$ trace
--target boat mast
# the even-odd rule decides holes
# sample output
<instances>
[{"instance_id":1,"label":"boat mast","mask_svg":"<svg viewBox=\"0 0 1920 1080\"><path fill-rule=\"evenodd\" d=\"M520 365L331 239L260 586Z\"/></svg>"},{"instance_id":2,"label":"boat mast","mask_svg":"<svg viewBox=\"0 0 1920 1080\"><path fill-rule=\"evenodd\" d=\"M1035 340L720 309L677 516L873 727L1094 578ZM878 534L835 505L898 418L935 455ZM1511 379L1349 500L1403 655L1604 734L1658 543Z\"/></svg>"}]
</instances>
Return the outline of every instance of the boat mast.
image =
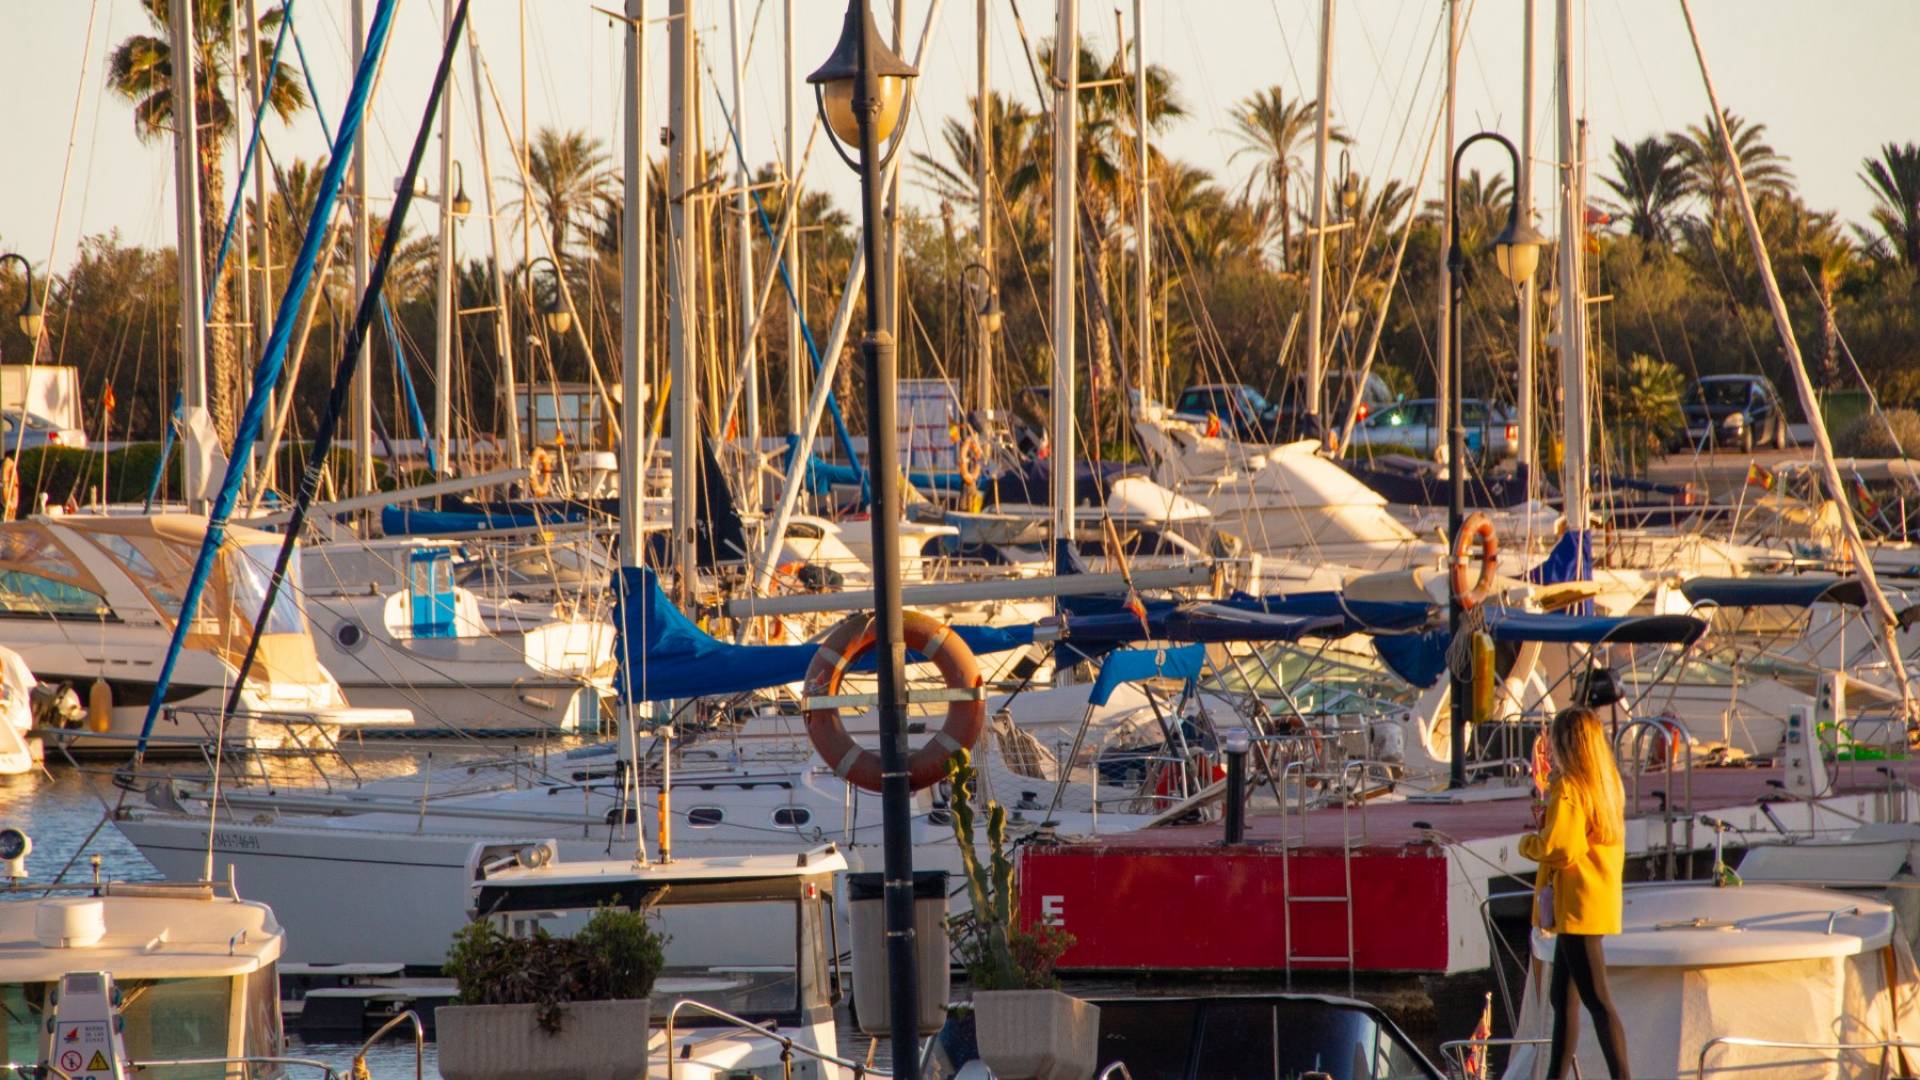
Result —
<instances>
[{"instance_id":1,"label":"boat mast","mask_svg":"<svg viewBox=\"0 0 1920 1080\"><path fill-rule=\"evenodd\" d=\"M486 110L475 107L477 145L486 204L490 249L490 273L493 291L493 319L495 347L500 366L502 408L507 419L506 428L509 467L518 469L523 461L517 387L512 352L511 322L493 172L490 163ZM468 42L473 101L483 101L483 79L477 35L468 25Z\"/></svg>"},{"instance_id":2,"label":"boat mast","mask_svg":"<svg viewBox=\"0 0 1920 1080\"><path fill-rule=\"evenodd\" d=\"M742 31L739 0L729 0L729 16L734 136L743 150L736 157L735 227L737 266L735 283L742 336L738 368L745 402L742 430L743 442L751 454L757 452L760 429L756 335L757 321L753 316L756 306L752 243L754 212L751 190L753 180L745 149L747 142L745 123L744 70L746 43Z\"/></svg>"},{"instance_id":3,"label":"boat mast","mask_svg":"<svg viewBox=\"0 0 1920 1080\"><path fill-rule=\"evenodd\" d=\"M1317 86L1318 93L1311 220L1309 299L1307 318L1308 347L1305 386L1305 403L1308 414L1316 420L1321 416L1325 365L1323 346L1323 315L1325 284L1326 211L1326 177L1330 127L1330 75L1334 6L1334 0L1323 0L1320 27Z\"/></svg>"},{"instance_id":4,"label":"boat mast","mask_svg":"<svg viewBox=\"0 0 1920 1080\"><path fill-rule=\"evenodd\" d=\"M263 344L274 318L272 287L271 239L267 169L263 162L256 162L253 171L256 221L258 286L255 293L254 322L256 329L252 336ZM248 29L248 81L250 114L258 116L265 91L259 53L260 39L257 0L246 0L244 8ZM266 486L272 486L277 476L271 446L260 464ZM268 415L277 415L274 397L270 395L268 402ZM239 248L243 252L247 249L243 242Z\"/></svg>"},{"instance_id":5,"label":"boat mast","mask_svg":"<svg viewBox=\"0 0 1920 1080\"><path fill-rule=\"evenodd\" d=\"M673 442L672 513L671 523L676 595L683 605L692 600L695 580L698 464L700 459L695 378L696 350L694 300L695 279L693 230L699 215L689 204L689 191L695 181L695 154L700 150L693 134L694 29L690 22L691 0L669 0L669 135L667 168L669 228L667 260L668 284L669 407Z\"/></svg>"},{"instance_id":6,"label":"boat mast","mask_svg":"<svg viewBox=\"0 0 1920 1080\"><path fill-rule=\"evenodd\" d=\"M452 173L452 135L453 125L452 94L443 96L440 109L438 254L435 287L435 320L433 429L430 436L434 462L441 477L450 476L452 472L450 456L452 357L455 320L455 266L453 262L454 227ZM454 0L443 0L443 25L451 25Z\"/></svg>"},{"instance_id":7,"label":"boat mast","mask_svg":"<svg viewBox=\"0 0 1920 1080\"><path fill-rule=\"evenodd\" d=\"M1134 79L1137 172L1136 179L1135 326L1137 378L1143 404L1154 398L1157 385L1152 337L1151 300L1150 138L1147 67L1144 50L1144 0L1133 0L1135 66Z\"/></svg>"},{"instance_id":8,"label":"boat mast","mask_svg":"<svg viewBox=\"0 0 1920 1080\"><path fill-rule=\"evenodd\" d=\"M252 337L252 298L248 264L250 241L248 204L241 192L244 182L244 166L248 156L249 124L233 122L234 160L243 165L243 176L237 178L233 218L233 251L237 257L237 265L234 271L235 301L231 307L230 324L234 355L240 359L247 373L251 375ZM250 23L244 52L241 25L246 8L232 5L229 10L229 46L232 62L229 74L230 100L236 103L243 99L241 68L245 58L253 56L257 43ZM250 456L244 463L249 488L254 483L255 459ZM247 112L249 116L258 116L257 104ZM257 70L257 61L250 65Z\"/></svg>"},{"instance_id":9,"label":"boat mast","mask_svg":"<svg viewBox=\"0 0 1920 1080\"><path fill-rule=\"evenodd\" d=\"M1557 278L1560 302L1559 335L1564 447L1562 473L1563 512L1568 532L1580 536L1579 574L1584 579L1591 570L1586 534L1591 512L1589 484L1589 417L1584 286L1584 164L1580 155L1581 135L1575 83L1573 0L1556 0L1556 76L1559 90L1558 145L1561 199Z\"/></svg>"},{"instance_id":10,"label":"boat mast","mask_svg":"<svg viewBox=\"0 0 1920 1080\"><path fill-rule=\"evenodd\" d=\"M1536 425L1535 380L1533 350L1535 334L1535 277L1531 274L1519 285L1519 309L1516 350L1518 466L1526 471L1529 489L1535 485ZM1523 101L1520 150L1520 174L1516 179L1518 212L1522 222L1532 223L1532 158L1534 146L1535 26L1536 0L1524 0L1522 56L1523 60Z\"/></svg>"},{"instance_id":11,"label":"boat mast","mask_svg":"<svg viewBox=\"0 0 1920 1080\"><path fill-rule=\"evenodd\" d=\"M1052 329L1054 352L1049 404L1051 472L1052 534L1056 547L1073 543L1075 516L1075 337L1074 308L1076 275L1077 195L1075 184L1077 169L1078 63L1078 0L1058 0L1054 64L1053 206Z\"/></svg>"},{"instance_id":12,"label":"boat mast","mask_svg":"<svg viewBox=\"0 0 1920 1080\"><path fill-rule=\"evenodd\" d=\"M618 553L621 566L640 565L640 532L643 521L646 370L648 176L644 140L646 126L645 85L645 0L625 0L628 31L625 46L625 112L623 134L622 288L621 295L622 429L626 437L620 440L619 487L620 511Z\"/></svg>"},{"instance_id":13,"label":"boat mast","mask_svg":"<svg viewBox=\"0 0 1920 1080\"><path fill-rule=\"evenodd\" d=\"M805 399L806 347L802 330L806 317L806 294L801 245L803 234L799 211L803 193L795 173L799 166L798 145L798 109L797 88L800 78L796 65L795 18L796 0L785 0L783 31L785 88L783 155L789 205L793 207L793 227L783 259L793 288L794 300L788 312L786 401L788 429L801 437L803 454L811 448L810 434L799 427Z\"/></svg>"},{"instance_id":14,"label":"boat mast","mask_svg":"<svg viewBox=\"0 0 1920 1080\"><path fill-rule=\"evenodd\" d=\"M182 397L183 491L189 510L204 513L211 477L206 475L193 417L204 416L207 403L204 292L204 266L200 220L200 184L196 102L196 65L186 62L173 71L171 102L174 127L177 252ZM171 0L170 51L175 58L196 56L192 0Z\"/></svg>"},{"instance_id":15,"label":"boat mast","mask_svg":"<svg viewBox=\"0 0 1920 1080\"><path fill-rule=\"evenodd\" d=\"M994 235L992 215L994 203L994 180L992 166L993 139L991 113L990 67L991 56L989 0L976 0L976 116L975 177L977 197L977 224L979 261L986 270L986 281L980 301L982 307L990 303L997 289L997 270L994 253ZM975 384L974 403L984 417L991 419L993 384L993 335L980 317L974 318Z\"/></svg>"},{"instance_id":16,"label":"boat mast","mask_svg":"<svg viewBox=\"0 0 1920 1080\"><path fill-rule=\"evenodd\" d=\"M1450 401L1450 345L1451 341L1449 300L1452 288L1451 273L1446 245L1441 244L1437 253L1438 311L1434 349L1436 360L1436 403ZM1458 0L1447 0L1448 33L1447 37L1446 86L1443 129L1442 162L1448 161L1455 150L1456 86L1459 45L1460 14ZM1452 221L1456 194L1448 177L1448 170L1442 169L1443 196L1441 202L1441 221ZM1437 460L1447 462L1448 454L1445 439L1436 439L1434 453Z\"/></svg>"},{"instance_id":17,"label":"boat mast","mask_svg":"<svg viewBox=\"0 0 1920 1080\"><path fill-rule=\"evenodd\" d=\"M1810 423L1821 474L1838 515L1850 558L1881 624L1882 647L1898 680L1904 711L1911 718L1916 704L1898 639L1900 620L1879 585L1871 557L1854 516L1850 496L1835 463L1834 450L1779 287L1753 205L1743 169L1714 86L1688 0L1680 2L1709 102L1717 139L1728 160L1735 196L1751 243L1757 267L1803 410Z\"/></svg>"},{"instance_id":18,"label":"boat mast","mask_svg":"<svg viewBox=\"0 0 1920 1080\"><path fill-rule=\"evenodd\" d=\"M358 343L353 386L355 409L354 425L356 494L371 494L376 488L373 441L373 381L366 338ZM368 199L368 157L365 144L365 129L363 125L355 132L352 189L351 252L352 256L352 291L355 298L364 295L369 280L370 230ZM366 32L364 0L351 0L352 26L351 58L356 71L363 59Z\"/></svg>"}]
</instances>

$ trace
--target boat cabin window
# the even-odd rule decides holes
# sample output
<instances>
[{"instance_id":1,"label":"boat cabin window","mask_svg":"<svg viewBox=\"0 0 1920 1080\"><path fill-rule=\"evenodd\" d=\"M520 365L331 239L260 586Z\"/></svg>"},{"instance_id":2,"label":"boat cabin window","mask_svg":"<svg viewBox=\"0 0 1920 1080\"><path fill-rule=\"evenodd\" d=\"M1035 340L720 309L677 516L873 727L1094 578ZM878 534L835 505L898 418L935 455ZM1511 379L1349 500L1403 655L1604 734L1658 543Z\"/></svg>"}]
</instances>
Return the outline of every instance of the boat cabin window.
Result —
<instances>
[{"instance_id":1,"label":"boat cabin window","mask_svg":"<svg viewBox=\"0 0 1920 1080\"><path fill-rule=\"evenodd\" d=\"M284 1054L283 1026L280 1008L280 996L276 965L270 964L246 976L245 1055L253 1057L275 1057Z\"/></svg>"},{"instance_id":2,"label":"boat cabin window","mask_svg":"<svg viewBox=\"0 0 1920 1080\"><path fill-rule=\"evenodd\" d=\"M112 612L103 596L73 583L19 569L0 569L0 610L9 615L98 619L110 616Z\"/></svg>"},{"instance_id":3,"label":"boat cabin window","mask_svg":"<svg viewBox=\"0 0 1920 1080\"><path fill-rule=\"evenodd\" d=\"M796 828L809 824L811 820L811 811L804 807L789 807L777 807L773 812L773 821L776 826Z\"/></svg>"},{"instance_id":4,"label":"boat cabin window","mask_svg":"<svg viewBox=\"0 0 1920 1080\"><path fill-rule=\"evenodd\" d=\"M687 816L689 826L697 828L709 828L719 825L724 819L724 811L717 807L697 807L689 809Z\"/></svg>"},{"instance_id":5,"label":"boat cabin window","mask_svg":"<svg viewBox=\"0 0 1920 1080\"><path fill-rule=\"evenodd\" d=\"M234 979L224 976L169 980L127 980L119 983L126 1050L133 1061L158 1061L226 1057L229 1053L229 1027ZM6 1061L37 1063L51 1010L53 983L0 984L0 1005L5 1009ZM163 1074L170 1080L224 1080L225 1066L167 1068ZM269 989L278 985L269 972L265 981ZM279 1008L275 988L273 1009Z\"/></svg>"},{"instance_id":6,"label":"boat cabin window","mask_svg":"<svg viewBox=\"0 0 1920 1080\"><path fill-rule=\"evenodd\" d=\"M275 544L254 544L239 548L237 557L230 555L226 562L232 586L235 609L240 618L250 620L256 618L265 602L271 571L279 556L279 546ZM299 598L303 591L300 559L296 558L289 561L287 578L277 593L263 632L267 634L304 634L307 630L305 619L299 604Z\"/></svg>"}]
</instances>

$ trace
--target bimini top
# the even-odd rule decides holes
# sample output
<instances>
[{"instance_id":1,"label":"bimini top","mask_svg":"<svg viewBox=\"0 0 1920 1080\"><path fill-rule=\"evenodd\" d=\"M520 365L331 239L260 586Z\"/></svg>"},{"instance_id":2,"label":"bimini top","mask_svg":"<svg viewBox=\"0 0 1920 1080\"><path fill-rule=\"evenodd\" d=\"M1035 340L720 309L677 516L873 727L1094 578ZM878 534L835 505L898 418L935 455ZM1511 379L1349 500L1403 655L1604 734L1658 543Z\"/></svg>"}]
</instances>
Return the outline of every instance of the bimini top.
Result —
<instances>
[{"instance_id":1,"label":"bimini top","mask_svg":"<svg viewBox=\"0 0 1920 1080\"><path fill-rule=\"evenodd\" d=\"M583 910L605 906L636 908L660 901L686 903L802 899L831 890L832 877L849 869L845 858L832 844L806 852L771 855L735 855L680 858L672 862L637 864L630 859L565 862L547 848L547 860L531 867L518 860L503 868L481 868L474 883L475 908L482 917L508 911Z\"/></svg>"},{"instance_id":2,"label":"bimini top","mask_svg":"<svg viewBox=\"0 0 1920 1080\"><path fill-rule=\"evenodd\" d=\"M1681 585L1682 594L1694 605L1711 604L1723 607L1785 606L1805 609L1816 603L1825 602L1861 607L1867 603L1865 587L1858 578L1829 575L1791 575L1787 576L1704 577L1690 579Z\"/></svg>"},{"instance_id":3,"label":"bimini top","mask_svg":"<svg viewBox=\"0 0 1920 1080\"><path fill-rule=\"evenodd\" d=\"M1706 630L1706 622L1688 615L1632 616L1595 616L1534 612L1489 605L1485 610L1486 627L1495 641L1514 643L1535 642L1569 644L1667 644L1690 645Z\"/></svg>"},{"instance_id":4,"label":"bimini top","mask_svg":"<svg viewBox=\"0 0 1920 1080\"><path fill-rule=\"evenodd\" d=\"M1894 911L1888 904L1854 893L1765 884L1719 887L1704 882L1629 887L1624 894L1623 933L1607 938L1605 949L1608 967L1709 967L1851 956L1886 947L1895 929ZM1535 932L1532 945L1536 958L1551 962L1553 939Z\"/></svg>"}]
</instances>

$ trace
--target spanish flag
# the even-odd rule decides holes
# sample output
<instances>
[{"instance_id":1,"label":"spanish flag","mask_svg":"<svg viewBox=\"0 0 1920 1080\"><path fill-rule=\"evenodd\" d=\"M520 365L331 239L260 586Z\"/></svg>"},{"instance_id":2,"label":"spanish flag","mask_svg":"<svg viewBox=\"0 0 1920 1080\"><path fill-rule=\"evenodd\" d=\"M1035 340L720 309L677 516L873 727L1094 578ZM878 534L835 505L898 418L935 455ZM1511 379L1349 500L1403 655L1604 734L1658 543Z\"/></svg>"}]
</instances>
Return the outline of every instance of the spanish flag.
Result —
<instances>
[{"instance_id":1,"label":"spanish flag","mask_svg":"<svg viewBox=\"0 0 1920 1080\"><path fill-rule=\"evenodd\" d=\"M1151 634L1149 617L1146 607L1136 591L1129 588L1124 605L1127 611L1135 616L1140 623L1144 634Z\"/></svg>"},{"instance_id":2,"label":"spanish flag","mask_svg":"<svg viewBox=\"0 0 1920 1080\"><path fill-rule=\"evenodd\" d=\"M1872 495L1864 481L1855 477L1853 484L1856 500L1862 513L1871 516L1877 515L1879 511L1879 505L1877 501Z\"/></svg>"},{"instance_id":3,"label":"spanish flag","mask_svg":"<svg viewBox=\"0 0 1920 1080\"><path fill-rule=\"evenodd\" d=\"M1770 492L1775 487L1776 479L1772 472L1756 463L1750 463L1746 481L1747 486L1758 486Z\"/></svg>"}]
</instances>

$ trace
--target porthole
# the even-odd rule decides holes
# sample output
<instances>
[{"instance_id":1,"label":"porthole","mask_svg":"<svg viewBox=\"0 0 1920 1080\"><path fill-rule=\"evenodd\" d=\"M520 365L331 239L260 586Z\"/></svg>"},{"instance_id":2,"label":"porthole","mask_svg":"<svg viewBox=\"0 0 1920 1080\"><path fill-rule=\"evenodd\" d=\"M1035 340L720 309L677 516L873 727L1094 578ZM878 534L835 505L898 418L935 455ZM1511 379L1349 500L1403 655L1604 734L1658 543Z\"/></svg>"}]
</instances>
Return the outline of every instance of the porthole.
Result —
<instances>
[{"instance_id":1,"label":"porthole","mask_svg":"<svg viewBox=\"0 0 1920 1080\"><path fill-rule=\"evenodd\" d=\"M805 807L791 806L782 806L774 809L772 817L775 825L780 827L795 828L806 826L811 820L811 811Z\"/></svg>"},{"instance_id":2,"label":"porthole","mask_svg":"<svg viewBox=\"0 0 1920 1080\"><path fill-rule=\"evenodd\" d=\"M709 828L714 827L722 823L724 819L724 813L722 809L717 807L694 807L687 812L687 821L690 827L699 828Z\"/></svg>"},{"instance_id":3,"label":"porthole","mask_svg":"<svg viewBox=\"0 0 1920 1080\"><path fill-rule=\"evenodd\" d=\"M349 652L355 652L364 644L366 637L365 630L358 621L349 619L338 624L333 632L334 639L341 648Z\"/></svg>"}]
</instances>

